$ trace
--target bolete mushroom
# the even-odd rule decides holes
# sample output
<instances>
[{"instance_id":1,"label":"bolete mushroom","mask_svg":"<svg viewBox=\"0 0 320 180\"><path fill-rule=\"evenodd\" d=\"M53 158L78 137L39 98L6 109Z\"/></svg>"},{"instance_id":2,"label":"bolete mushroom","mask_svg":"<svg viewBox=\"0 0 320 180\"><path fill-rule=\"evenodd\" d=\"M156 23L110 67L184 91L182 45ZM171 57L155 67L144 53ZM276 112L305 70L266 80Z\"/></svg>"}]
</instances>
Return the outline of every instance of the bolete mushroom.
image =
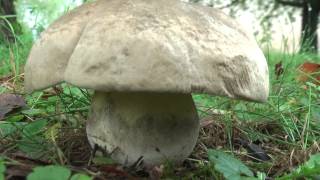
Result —
<instances>
[{"instance_id":1,"label":"bolete mushroom","mask_svg":"<svg viewBox=\"0 0 320 180\"><path fill-rule=\"evenodd\" d=\"M96 145L110 153L113 159L122 164L132 164L142 157L145 164L153 165L161 163L166 160L180 162L190 155L195 145L198 136L199 126L199 120L196 108L190 93L201 93L262 102L267 100L269 86L268 79L268 69L266 61L253 36L248 33L234 20L216 9L194 5L176 0L98 0L94 2L85 4L61 17L42 33L40 39L34 44L25 67L25 86L28 92L43 89L64 82L83 88L89 88L95 91L92 101L91 115L87 123L87 135L92 146Z\"/></svg>"}]
</instances>

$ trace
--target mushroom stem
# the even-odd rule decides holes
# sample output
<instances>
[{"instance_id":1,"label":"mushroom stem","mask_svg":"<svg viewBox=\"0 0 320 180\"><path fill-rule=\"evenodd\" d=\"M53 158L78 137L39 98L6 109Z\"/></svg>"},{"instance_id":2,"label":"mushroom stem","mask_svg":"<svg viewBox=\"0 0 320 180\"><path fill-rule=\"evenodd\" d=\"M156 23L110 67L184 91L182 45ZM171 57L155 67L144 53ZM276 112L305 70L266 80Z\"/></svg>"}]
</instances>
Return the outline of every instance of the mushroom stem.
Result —
<instances>
[{"instance_id":1,"label":"mushroom stem","mask_svg":"<svg viewBox=\"0 0 320 180\"><path fill-rule=\"evenodd\" d=\"M199 130L199 119L191 94L153 93L137 92L133 93L117 92L108 93L100 92L95 92L92 102L92 109L89 121L87 123L87 133L90 144L93 146L97 145L106 152L110 154L112 158L119 163L126 165L131 165L136 162L139 158L143 158L144 165L155 165L160 164L168 160L177 163L181 162L190 155L196 143Z\"/></svg>"}]
</instances>

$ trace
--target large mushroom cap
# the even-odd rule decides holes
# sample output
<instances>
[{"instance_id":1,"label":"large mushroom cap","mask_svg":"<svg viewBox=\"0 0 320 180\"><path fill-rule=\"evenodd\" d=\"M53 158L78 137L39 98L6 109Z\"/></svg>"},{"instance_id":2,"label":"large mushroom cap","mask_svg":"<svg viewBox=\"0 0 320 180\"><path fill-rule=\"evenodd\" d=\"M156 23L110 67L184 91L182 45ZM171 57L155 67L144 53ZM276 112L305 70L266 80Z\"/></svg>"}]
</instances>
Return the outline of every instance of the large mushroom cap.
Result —
<instances>
[{"instance_id":1,"label":"large mushroom cap","mask_svg":"<svg viewBox=\"0 0 320 180\"><path fill-rule=\"evenodd\" d=\"M33 47L25 68L26 90L31 91L46 88L64 81L77 86L106 92L117 91L173 92L190 93L205 93L258 101L263 101L267 99L269 86L267 64L264 56L253 37L232 19L216 9L193 5L175 0L97 0L74 10L59 19L47 29Z\"/></svg>"}]
</instances>

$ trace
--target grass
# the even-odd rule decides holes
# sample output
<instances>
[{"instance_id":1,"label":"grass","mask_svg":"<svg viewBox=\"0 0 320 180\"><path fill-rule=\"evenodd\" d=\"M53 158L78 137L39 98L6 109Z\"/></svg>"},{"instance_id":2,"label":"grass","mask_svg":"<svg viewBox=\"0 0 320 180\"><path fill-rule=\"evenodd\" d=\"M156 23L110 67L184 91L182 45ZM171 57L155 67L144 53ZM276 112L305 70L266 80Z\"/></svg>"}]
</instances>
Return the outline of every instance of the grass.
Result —
<instances>
[{"instance_id":1,"label":"grass","mask_svg":"<svg viewBox=\"0 0 320 180\"><path fill-rule=\"evenodd\" d=\"M168 162L154 171L162 173L162 177L174 178L183 177L187 179L201 179L213 177L221 180L223 176L208 159L208 149L217 149L234 155L249 167L255 173L262 172L269 177L275 177L282 176L303 163L313 154L320 151L319 145L320 133L320 87L310 82L302 83L297 81L298 72L297 67L306 61L320 62L320 57L312 54L291 54L271 51L266 53L270 70L271 91L268 102L263 104L234 100L206 95L193 95L195 101L202 120L200 135L196 148L188 160L181 166L175 166ZM90 92L64 84L51 89L29 95L24 93L23 82L23 67L32 44L31 36L17 37L16 43L6 44L0 44L0 93L12 93L21 94L27 103L26 107L13 112L6 116L4 120L0 121L0 151L1 155L0 162L4 161L9 173L14 169L20 172L19 176L26 176L37 166L56 164L66 166L74 172L80 172L88 175L102 178L110 177L110 175L130 177L140 177L145 175L136 170L124 169L118 166L110 166L110 159L92 159L85 133L85 124L88 114L90 102ZM252 160L251 156L243 146L236 145L236 140L240 138L260 146L271 156L271 160L265 162ZM274 68L280 61L284 70L281 75L276 75Z\"/></svg>"},{"instance_id":2,"label":"grass","mask_svg":"<svg viewBox=\"0 0 320 180\"><path fill-rule=\"evenodd\" d=\"M9 74L17 76L21 74L23 71L23 67L25 63L26 59L27 56L30 50L32 43L32 36L30 35L23 35L19 36L14 36L17 38L15 39L16 43L8 43L2 42L0 41L0 77L5 76Z\"/></svg>"}]
</instances>

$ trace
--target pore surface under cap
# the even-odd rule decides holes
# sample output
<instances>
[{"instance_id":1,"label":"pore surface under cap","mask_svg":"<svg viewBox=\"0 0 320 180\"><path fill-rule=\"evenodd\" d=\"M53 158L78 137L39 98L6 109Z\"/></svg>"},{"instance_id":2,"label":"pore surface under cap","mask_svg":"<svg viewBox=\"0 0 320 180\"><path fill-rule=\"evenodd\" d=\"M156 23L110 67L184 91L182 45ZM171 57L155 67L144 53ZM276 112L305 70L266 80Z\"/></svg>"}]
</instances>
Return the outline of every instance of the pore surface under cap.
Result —
<instances>
[{"instance_id":1,"label":"pore surface under cap","mask_svg":"<svg viewBox=\"0 0 320 180\"><path fill-rule=\"evenodd\" d=\"M109 92L114 91L139 91L160 92L205 93L259 101L265 101L268 95L269 84L268 79L268 70L265 58L252 36L243 30L234 20L215 9L193 5L174 0L99 0L83 6L62 17L46 30L32 49L25 70L27 90L42 89L64 81L80 87Z\"/></svg>"}]
</instances>

